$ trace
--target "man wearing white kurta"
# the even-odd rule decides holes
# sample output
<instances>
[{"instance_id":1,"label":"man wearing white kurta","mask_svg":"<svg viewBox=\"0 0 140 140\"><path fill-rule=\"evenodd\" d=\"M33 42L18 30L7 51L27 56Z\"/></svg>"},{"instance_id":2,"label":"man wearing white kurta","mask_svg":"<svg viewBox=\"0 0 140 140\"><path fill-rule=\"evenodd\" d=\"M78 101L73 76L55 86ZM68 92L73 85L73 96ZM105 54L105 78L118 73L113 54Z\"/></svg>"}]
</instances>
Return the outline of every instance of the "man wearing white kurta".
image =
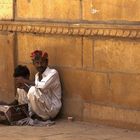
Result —
<instances>
[{"instance_id":1,"label":"man wearing white kurta","mask_svg":"<svg viewBox=\"0 0 140 140\"><path fill-rule=\"evenodd\" d=\"M16 79L16 82L22 84L23 89L27 92L28 103L29 105L30 110L30 114L34 114L41 118L41 119L45 120L53 118L57 115L60 110L62 104L61 103L61 86L59 77L58 72L54 69L50 69L48 66L48 55L45 51L45 53L39 50L35 50L31 55L32 60L34 65L38 72L35 76L35 82L31 82L30 80L25 79L22 77Z\"/></svg>"},{"instance_id":2,"label":"man wearing white kurta","mask_svg":"<svg viewBox=\"0 0 140 140\"><path fill-rule=\"evenodd\" d=\"M39 74L37 73L35 77L35 86L32 86L29 90L27 95L32 111L34 112L40 117L45 120L50 118L54 118L58 113L61 107L61 87L58 72L54 69L50 69L48 66L45 71L42 74L42 79L43 80L39 81Z\"/></svg>"}]
</instances>

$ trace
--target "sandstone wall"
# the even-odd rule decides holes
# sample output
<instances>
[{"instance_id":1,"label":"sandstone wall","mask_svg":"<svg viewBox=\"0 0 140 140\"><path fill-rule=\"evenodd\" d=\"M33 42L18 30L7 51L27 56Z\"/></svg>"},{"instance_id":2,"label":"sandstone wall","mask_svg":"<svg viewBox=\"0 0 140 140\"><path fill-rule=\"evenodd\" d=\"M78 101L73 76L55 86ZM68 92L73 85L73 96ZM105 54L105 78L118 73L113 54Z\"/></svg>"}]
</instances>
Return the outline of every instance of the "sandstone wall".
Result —
<instances>
[{"instance_id":1,"label":"sandstone wall","mask_svg":"<svg viewBox=\"0 0 140 140\"><path fill-rule=\"evenodd\" d=\"M77 119L87 121L96 121L123 127L127 127L140 128L140 95L140 75L140 28L139 24L140 18L140 1L138 0L93 0L29 0L17 0L13 2L13 13L10 17L6 16L4 20L2 15L0 23L0 44L1 60L0 73L2 77L0 83L1 99L5 100L7 99L11 100L14 95L14 82L12 76L14 65L21 64L28 65L32 72L31 78L35 77L33 76L36 72L30 59L30 52L36 49L46 50L49 55L49 66L57 69L60 74L63 92L63 107L61 113L64 116L73 116ZM2 52L4 49L8 49L6 58ZM10 80L12 81L10 85L4 84ZM2 74L6 71L7 78ZM1 4L4 0L0 0Z\"/></svg>"}]
</instances>

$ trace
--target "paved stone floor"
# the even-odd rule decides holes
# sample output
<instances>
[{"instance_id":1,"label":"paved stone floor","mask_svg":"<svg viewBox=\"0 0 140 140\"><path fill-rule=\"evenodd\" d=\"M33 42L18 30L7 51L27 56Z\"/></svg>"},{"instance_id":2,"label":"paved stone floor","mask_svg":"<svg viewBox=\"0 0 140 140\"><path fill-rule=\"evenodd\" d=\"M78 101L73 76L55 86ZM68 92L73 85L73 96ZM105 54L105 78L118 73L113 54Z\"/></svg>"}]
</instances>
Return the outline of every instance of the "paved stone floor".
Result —
<instances>
[{"instance_id":1,"label":"paved stone floor","mask_svg":"<svg viewBox=\"0 0 140 140\"><path fill-rule=\"evenodd\" d=\"M126 129L122 129L106 126L99 125L92 123L81 122L75 121L71 122L67 120L58 120L55 125L48 127L40 127L20 126L8 126L0 125L0 140L140 140L140 132L136 131L131 131Z\"/></svg>"}]
</instances>

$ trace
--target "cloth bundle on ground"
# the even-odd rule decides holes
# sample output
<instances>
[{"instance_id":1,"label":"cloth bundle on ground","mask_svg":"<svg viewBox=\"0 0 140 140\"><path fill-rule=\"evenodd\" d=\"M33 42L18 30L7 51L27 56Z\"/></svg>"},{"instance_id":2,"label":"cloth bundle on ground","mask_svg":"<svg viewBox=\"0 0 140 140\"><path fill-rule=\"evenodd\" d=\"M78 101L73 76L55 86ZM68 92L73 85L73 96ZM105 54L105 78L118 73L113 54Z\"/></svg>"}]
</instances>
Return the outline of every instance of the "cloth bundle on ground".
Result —
<instances>
[{"instance_id":1,"label":"cloth bundle on ground","mask_svg":"<svg viewBox=\"0 0 140 140\"><path fill-rule=\"evenodd\" d=\"M7 123L7 124L11 124L11 123L27 117L28 117L28 105L26 104L22 104L24 105L0 105L0 122Z\"/></svg>"},{"instance_id":2,"label":"cloth bundle on ground","mask_svg":"<svg viewBox=\"0 0 140 140\"><path fill-rule=\"evenodd\" d=\"M41 121L37 119L33 119L29 116L28 109L28 105L26 104L22 104L24 105L0 105L0 122L5 124L14 125L21 125L19 126L23 125L38 126L49 126L55 123L54 121L49 120L45 121Z\"/></svg>"}]
</instances>

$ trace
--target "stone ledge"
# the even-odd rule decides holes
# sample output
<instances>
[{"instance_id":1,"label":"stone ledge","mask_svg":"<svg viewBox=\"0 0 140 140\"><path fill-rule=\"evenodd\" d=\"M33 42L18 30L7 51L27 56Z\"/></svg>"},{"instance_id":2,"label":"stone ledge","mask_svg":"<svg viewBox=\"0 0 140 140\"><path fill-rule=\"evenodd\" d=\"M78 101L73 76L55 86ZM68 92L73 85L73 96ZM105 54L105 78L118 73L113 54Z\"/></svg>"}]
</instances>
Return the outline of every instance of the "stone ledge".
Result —
<instances>
[{"instance_id":1,"label":"stone ledge","mask_svg":"<svg viewBox=\"0 0 140 140\"><path fill-rule=\"evenodd\" d=\"M127 109L121 108L111 106L97 105L99 104L90 103L86 103L84 104L83 119L85 121L99 122L101 123L110 125L118 127L134 129L140 130L140 120L139 118L140 114L140 110Z\"/></svg>"},{"instance_id":2,"label":"stone ledge","mask_svg":"<svg viewBox=\"0 0 140 140\"><path fill-rule=\"evenodd\" d=\"M119 25L101 24L91 24L79 23L75 24L71 23L59 23L55 22L47 23L46 22L42 23L24 22L2 21L0 23L0 31L17 32L30 33L47 34L58 35L62 35L81 36L90 36L88 37L94 36L98 36L113 37L132 38L140 38L140 26L138 25Z\"/></svg>"}]
</instances>

